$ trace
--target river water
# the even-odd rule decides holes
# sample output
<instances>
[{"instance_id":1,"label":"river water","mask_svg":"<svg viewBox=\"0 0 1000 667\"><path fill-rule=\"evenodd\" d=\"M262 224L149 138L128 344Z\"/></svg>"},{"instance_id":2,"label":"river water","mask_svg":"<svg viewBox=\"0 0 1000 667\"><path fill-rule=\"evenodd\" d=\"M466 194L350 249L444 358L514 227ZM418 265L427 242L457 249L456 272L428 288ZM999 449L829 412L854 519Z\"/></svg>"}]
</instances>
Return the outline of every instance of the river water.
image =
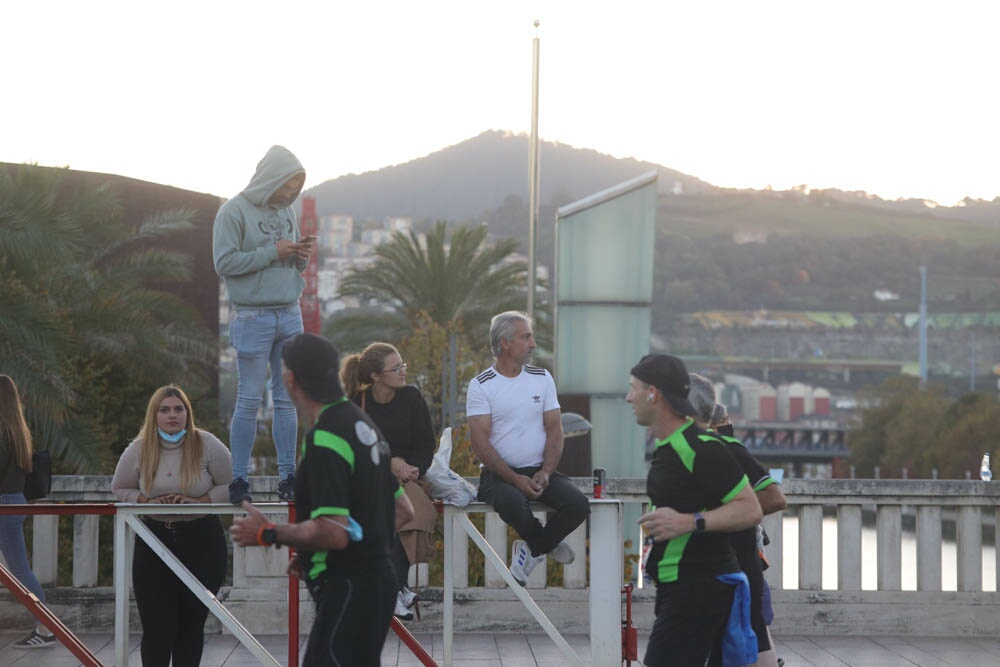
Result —
<instances>
[{"instance_id":1,"label":"river water","mask_svg":"<svg viewBox=\"0 0 1000 667\"><path fill-rule=\"evenodd\" d=\"M798 517L786 516L783 520L783 583L785 588L794 589L798 587ZM826 590L837 590L837 525L835 517L825 517L823 521L823 549L822 588ZM876 530L865 525L862 529L862 590L877 590L877 551ZM917 590L916 541L913 531L904 530L902 537L902 566L901 581L903 590ZM954 540L942 539L942 591L957 591L957 577L956 546ZM993 545L984 545L982 558L983 566L983 591L996 591L995 549Z\"/></svg>"}]
</instances>

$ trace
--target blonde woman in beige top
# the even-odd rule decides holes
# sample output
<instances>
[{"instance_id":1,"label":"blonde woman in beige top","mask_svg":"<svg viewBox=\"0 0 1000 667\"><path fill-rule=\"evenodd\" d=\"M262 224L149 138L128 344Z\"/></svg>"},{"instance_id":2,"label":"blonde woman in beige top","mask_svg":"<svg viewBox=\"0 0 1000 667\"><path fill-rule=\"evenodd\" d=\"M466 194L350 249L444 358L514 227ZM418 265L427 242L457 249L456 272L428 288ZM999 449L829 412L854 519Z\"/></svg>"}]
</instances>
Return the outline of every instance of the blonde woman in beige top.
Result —
<instances>
[{"instance_id":1,"label":"blonde woman in beige top","mask_svg":"<svg viewBox=\"0 0 1000 667\"><path fill-rule=\"evenodd\" d=\"M232 479L232 464L229 449L211 433L196 428L190 401L179 387L168 385L157 390L150 399L144 424L138 436L122 453L112 481L112 490L119 502L171 504L206 503L228 503L228 485ZM136 538L133 560L133 588L142 625L141 656L144 667L168 666L172 662L174 667L198 666L201 658L207 609L140 538ZM221 522L217 514L159 515L146 517L143 521L207 589L217 594L225 577L227 566L227 543Z\"/></svg>"}]
</instances>

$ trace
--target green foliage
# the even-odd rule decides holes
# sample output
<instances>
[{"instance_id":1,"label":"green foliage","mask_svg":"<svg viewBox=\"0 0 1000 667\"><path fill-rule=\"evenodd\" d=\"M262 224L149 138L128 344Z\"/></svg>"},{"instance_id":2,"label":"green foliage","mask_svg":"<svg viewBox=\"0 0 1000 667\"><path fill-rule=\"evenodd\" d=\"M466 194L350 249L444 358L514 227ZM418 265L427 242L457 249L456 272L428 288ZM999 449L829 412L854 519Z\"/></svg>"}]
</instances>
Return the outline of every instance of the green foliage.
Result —
<instances>
[{"instance_id":1,"label":"green foliage","mask_svg":"<svg viewBox=\"0 0 1000 667\"><path fill-rule=\"evenodd\" d=\"M216 338L204 328L193 309L174 295L150 286L190 279L189 256L155 249L155 240L191 229L192 211L158 213L138 223L122 219L120 205L107 187L64 193L61 173L25 165L13 171L0 170L0 360L21 391L36 444L53 452L59 471L81 473L111 472L116 455L106 446L133 437L142 421L148 396L158 386L175 381L196 399L209 387L206 370L214 364L217 352Z\"/></svg>"},{"instance_id":2,"label":"green foliage","mask_svg":"<svg viewBox=\"0 0 1000 667\"><path fill-rule=\"evenodd\" d=\"M931 386L922 389L918 378L899 375L876 387L867 387L860 393L861 403L868 406L862 412L860 424L849 433L848 446L851 452L850 463L855 466L856 474L863 477L873 476L875 466L880 466L881 477L898 477L905 466L911 478L930 478L936 468L941 479L964 479L966 471L977 472L983 452L990 449L1000 428L1000 406L994 397L984 394L969 393L955 400L949 399L941 387Z\"/></svg>"},{"instance_id":3,"label":"green foliage","mask_svg":"<svg viewBox=\"0 0 1000 667\"><path fill-rule=\"evenodd\" d=\"M391 239L373 249L374 261L365 267L352 270L344 279L340 291L341 297L357 297L363 304L376 306L383 312L381 326L412 326L422 312L434 323L443 326L458 325L472 347L479 346L487 338L490 319L498 312L524 308L526 301L527 267L525 262L510 259L518 244L512 238L488 243L487 229L482 226L457 228L449 237L445 222L438 222L426 235L425 242L414 232L396 232Z\"/></svg>"}]
</instances>

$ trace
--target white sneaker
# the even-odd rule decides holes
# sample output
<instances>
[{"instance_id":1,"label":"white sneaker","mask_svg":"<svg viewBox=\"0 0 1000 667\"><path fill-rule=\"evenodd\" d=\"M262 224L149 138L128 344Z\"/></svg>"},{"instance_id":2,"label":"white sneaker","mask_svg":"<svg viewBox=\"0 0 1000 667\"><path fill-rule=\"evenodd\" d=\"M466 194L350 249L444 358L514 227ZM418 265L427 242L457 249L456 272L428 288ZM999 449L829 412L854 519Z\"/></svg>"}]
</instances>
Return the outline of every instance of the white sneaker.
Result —
<instances>
[{"instance_id":1,"label":"white sneaker","mask_svg":"<svg viewBox=\"0 0 1000 667\"><path fill-rule=\"evenodd\" d=\"M520 585L524 586L534 568L540 563L545 562L545 555L533 556L525 541L521 540L514 540L512 547L512 552L510 570L515 579Z\"/></svg>"},{"instance_id":2,"label":"white sneaker","mask_svg":"<svg viewBox=\"0 0 1000 667\"><path fill-rule=\"evenodd\" d=\"M575 558L575 554L566 542L562 541L547 555L560 563L565 565L574 562Z\"/></svg>"},{"instance_id":3,"label":"white sneaker","mask_svg":"<svg viewBox=\"0 0 1000 667\"><path fill-rule=\"evenodd\" d=\"M419 598L418 594L409 589L409 588L405 586L399 591L398 598L408 610L410 609L415 605Z\"/></svg>"},{"instance_id":4,"label":"white sneaker","mask_svg":"<svg viewBox=\"0 0 1000 667\"><path fill-rule=\"evenodd\" d=\"M397 600L394 611L394 616L402 620L410 621L414 618L414 614L406 605L404 601L402 592L397 593Z\"/></svg>"}]
</instances>

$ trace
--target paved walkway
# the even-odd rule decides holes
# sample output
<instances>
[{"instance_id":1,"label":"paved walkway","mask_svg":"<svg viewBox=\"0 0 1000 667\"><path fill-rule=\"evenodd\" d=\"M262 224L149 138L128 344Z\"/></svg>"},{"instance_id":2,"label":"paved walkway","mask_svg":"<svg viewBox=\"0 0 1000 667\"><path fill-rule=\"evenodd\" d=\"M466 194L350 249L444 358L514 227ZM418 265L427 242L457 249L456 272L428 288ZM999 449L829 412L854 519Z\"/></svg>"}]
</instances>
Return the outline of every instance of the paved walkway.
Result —
<instances>
[{"instance_id":1,"label":"paved walkway","mask_svg":"<svg viewBox=\"0 0 1000 667\"><path fill-rule=\"evenodd\" d=\"M778 655L784 658L786 667L985 667L1000 665L1000 638L972 638L854 637L789 636L776 638ZM466 667L555 667L570 665L545 634L495 634L469 633L455 636L455 665ZM71 667L79 664L63 646L42 649L18 650L11 645L26 633L6 631L0 632L0 667ZM258 663L231 635L209 635L201 664L206 667L249 667ZM383 667L413 667L421 664L391 632L383 652ZM113 641L110 633L80 635L82 639L105 665L113 664ZM262 644L282 662L286 657L287 637L271 635L259 638ZM442 652L441 635L417 634L418 638L440 664ZM589 644L585 635L571 635L566 639L582 659L589 659ZM133 635L130 642L131 665L139 665L138 635ZM640 657L645 641L640 637Z\"/></svg>"}]
</instances>

